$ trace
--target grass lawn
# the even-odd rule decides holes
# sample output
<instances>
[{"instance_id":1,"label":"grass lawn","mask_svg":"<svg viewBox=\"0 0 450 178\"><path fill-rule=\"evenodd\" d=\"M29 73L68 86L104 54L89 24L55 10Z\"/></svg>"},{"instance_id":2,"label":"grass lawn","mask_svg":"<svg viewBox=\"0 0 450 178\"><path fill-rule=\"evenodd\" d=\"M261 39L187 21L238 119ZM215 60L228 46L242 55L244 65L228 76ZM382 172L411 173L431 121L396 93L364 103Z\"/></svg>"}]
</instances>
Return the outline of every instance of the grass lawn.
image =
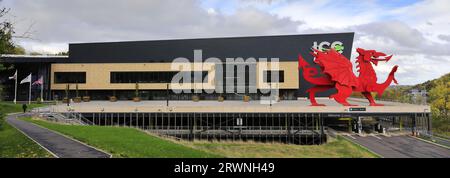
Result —
<instances>
[{"instance_id":1,"label":"grass lawn","mask_svg":"<svg viewBox=\"0 0 450 178\"><path fill-rule=\"evenodd\" d=\"M0 115L0 158L19 158L54 157L44 149L7 123L2 115ZM22 111L22 105L18 104L16 105L12 103L4 102L0 102L0 113L3 114L18 112ZM39 107L45 105L32 104L29 108Z\"/></svg>"},{"instance_id":2,"label":"grass lawn","mask_svg":"<svg viewBox=\"0 0 450 178\"><path fill-rule=\"evenodd\" d=\"M247 142L217 142L197 141L193 142L183 141L174 141L160 138L156 136L150 135L136 129L130 128L115 127L89 126L63 125L29 118L25 118L25 120L62 133L93 146L112 153L116 157L174 157L178 158L183 157L224 157L239 158L243 157L262 158L270 157L279 158L286 158L290 157L294 158L325 157L367 157L371 158L376 156L365 149L354 144L342 138L332 140L328 143L323 145L304 146L280 144L270 144Z\"/></svg>"},{"instance_id":3,"label":"grass lawn","mask_svg":"<svg viewBox=\"0 0 450 178\"><path fill-rule=\"evenodd\" d=\"M432 123L432 128L434 133L445 136L446 137L450 137L450 119L439 119L433 118Z\"/></svg>"},{"instance_id":4,"label":"grass lawn","mask_svg":"<svg viewBox=\"0 0 450 178\"><path fill-rule=\"evenodd\" d=\"M373 158L378 157L364 148L354 144L340 137L333 139L327 143L322 145L291 145L272 143L237 142L219 143L203 142L185 142L184 144L200 150L212 152L232 158L267 158Z\"/></svg>"},{"instance_id":5,"label":"grass lawn","mask_svg":"<svg viewBox=\"0 0 450 178\"><path fill-rule=\"evenodd\" d=\"M113 157L132 157L157 158L161 157L166 158L198 158L221 157L217 155L198 150L154 136L148 134L133 128L93 126L63 125L29 118L25 118L25 120L59 132L72 137L80 141L113 154Z\"/></svg>"},{"instance_id":6,"label":"grass lawn","mask_svg":"<svg viewBox=\"0 0 450 178\"><path fill-rule=\"evenodd\" d=\"M0 114L6 114L10 113L23 112L22 108L22 104L15 104L12 102L7 102L1 101L0 104ZM30 110L34 108L46 106L46 104L36 104L32 103L31 105L26 105L28 106L27 110Z\"/></svg>"}]
</instances>

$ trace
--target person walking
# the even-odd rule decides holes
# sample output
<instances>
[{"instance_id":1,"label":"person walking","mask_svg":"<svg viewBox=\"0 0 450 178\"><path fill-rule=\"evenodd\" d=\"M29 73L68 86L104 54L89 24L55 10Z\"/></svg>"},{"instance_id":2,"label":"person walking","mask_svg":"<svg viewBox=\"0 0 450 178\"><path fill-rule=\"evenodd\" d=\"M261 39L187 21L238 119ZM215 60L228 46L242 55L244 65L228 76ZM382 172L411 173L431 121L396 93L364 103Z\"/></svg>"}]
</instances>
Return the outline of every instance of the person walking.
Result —
<instances>
[{"instance_id":1,"label":"person walking","mask_svg":"<svg viewBox=\"0 0 450 178\"><path fill-rule=\"evenodd\" d=\"M26 113L27 107L27 105L25 104L22 105L23 111L25 113Z\"/></svg>"}]
</instances>

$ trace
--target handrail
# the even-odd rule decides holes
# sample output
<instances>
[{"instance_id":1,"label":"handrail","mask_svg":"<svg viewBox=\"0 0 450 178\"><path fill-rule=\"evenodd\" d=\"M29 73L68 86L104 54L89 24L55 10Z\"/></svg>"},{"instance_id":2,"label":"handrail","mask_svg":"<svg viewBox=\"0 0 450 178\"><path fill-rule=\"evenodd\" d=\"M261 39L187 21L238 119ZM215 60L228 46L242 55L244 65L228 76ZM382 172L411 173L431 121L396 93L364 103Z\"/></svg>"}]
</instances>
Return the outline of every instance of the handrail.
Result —
<instances>
[{"instance_id":1,"label":"handrail","mask_svg":"<svg viewBox=\"0 0 450 178\"><path fill-rule=\"evenodd\" d=\"M40 114L46 114L46 115L54 117L57 121L62 120L67 123L68 122L69 122L72 120L76 120L79 124L84 125L94 125L93 122L92 122L86 118L80 113L76 112L67 112L61 113L52 111L52 110L50 107L49 109L45 111L39 110L36 111Z\"/></svg>"},{"instance_id":2,"label":"handrail","mask_svg":"<svg viewBox=\"0 0 450 178\"><path fill-rule=\"evenodd\" d=\"M95 125L81 114L82 113L75 112L71 111L73 112L68 112L64 113L67 114L70 120L70 118L72 118L79 121L81 123L79 124L88 125Z\"/></svg>"}]
</instances>

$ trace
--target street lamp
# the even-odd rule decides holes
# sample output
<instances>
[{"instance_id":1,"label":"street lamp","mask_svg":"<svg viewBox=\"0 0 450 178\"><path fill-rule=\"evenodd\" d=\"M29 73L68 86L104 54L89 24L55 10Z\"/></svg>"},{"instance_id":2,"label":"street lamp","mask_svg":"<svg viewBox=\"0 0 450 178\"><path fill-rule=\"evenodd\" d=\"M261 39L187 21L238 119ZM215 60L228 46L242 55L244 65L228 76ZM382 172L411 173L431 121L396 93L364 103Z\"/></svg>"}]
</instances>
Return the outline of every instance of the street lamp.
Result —
<instances>
[{"instance_id":1,"label":"street lamp","mask_svg":"<svg viewBox=\"0 0 450 178\"><path fill-rule=\"evenodd\" d=\"M169 93L169 83L167 83L166 88L166 106L169 107L169 96L170 98Z\"/></svg>"},{"instance_id":2,"label":"street lamp","mask_svg":"<svg viewBox=\"0 0 450 178\"><path fill-rule=\"evenodd\" d=\"M270 87L270 90L269 94L270 92L269 97L270 103L270 107L272 107L272 83L271 78L269 83Z\"/></svg>"}]
</instances>

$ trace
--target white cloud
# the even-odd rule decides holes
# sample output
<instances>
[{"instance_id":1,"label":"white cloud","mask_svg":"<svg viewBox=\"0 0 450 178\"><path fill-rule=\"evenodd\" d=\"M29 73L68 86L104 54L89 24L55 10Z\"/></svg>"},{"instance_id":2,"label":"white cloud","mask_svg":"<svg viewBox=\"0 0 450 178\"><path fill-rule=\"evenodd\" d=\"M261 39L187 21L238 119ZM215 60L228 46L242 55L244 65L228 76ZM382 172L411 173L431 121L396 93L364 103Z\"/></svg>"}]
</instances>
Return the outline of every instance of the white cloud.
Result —
<instances>
[{"instance_id":1,"label":"white cloud","mask_svg":"<svg viewBox=\"0 0 450 178\"><path fill-rule=\"evenodd\" d=\"M288 17L292 19L306 22L306 25L300 29L319 28L342 28L354 25L364 24L375 19L380 15L375 5L369 1L358 1L358 3L346 2L341 2L333 0L318 0L314 1L306 0L301 0L297 1L287 1L286 5L273 9L272 13L279 15L282 17Z\"/></svg>"},{"instance_id":2,"label":"white cloud","mask_svg":"<svg viewBox=\"0 0 450 178\"><path fill-rule=\"evenodd\" d=\"M450 1L446 0L425 0L408 6L397 9L395 9L390 12L392 16L413 26L423 32L428 36L433 39L439 34L445 34L450 35L450 31L447 30L450 29Z\"/></svg>"},{"instance_id":3,"label":"white cloud","mask_svg":"<svg viewBox=\"0 0 450 178\"><path fill-rule=\"evenodd\" d=\"M374 22L362 25L354 26L348 28L349 30L356 31L357 33L355 41L355 46L359 46L367 48L372 48L387 51L394 54L404 54L408 55L415 54L426 54L432 56L450 56L450 51L446 44L436 42L426 37L424 33L402 22L395 20L391 21L387 20L382 22Z\"/></svg>"},{"instance_id":4,"label":"white cloud","mask_svg":"<svg viewBox=\"0 0 450 178\"><path fill-rule=\"evenodd\" d=\"M29 52L37 52L41 54L55 54L59 52L61 52L68 51L68 47L67 43L51 43L28 41L24 41L19 44L23 47Z\"/></svg>"},{"instance_id":5,"label":"white cloud","mask_svg":"<svg viewBox=\"0 0 450 178\"><path fill-rule=\"evenodd\" d=\"M449 42L450 42L450 35L438 35L438 38L444 41Z\"/></svg>"},{"instance_id":6,"label":"white cloud","mask_svg":"<svg viewBox=\"0 0 450 178\"><path fill-rule=\"evenodd\" d=\"M9 0L7 4L11 6L13 16L23 18L22 22L17 24L18 33L30 24L35 21L33 38L38 40L17 39L18 43L24 45L27 49L32 50L27 44L39 44L48 46L42 48L55 52L62 49L58 47L52 47L56 44L64 44L76 42L115 41L145 40L184 38L196 38L230 36L263 35L290 34L295 33L297 28L301 23L282 18L252 7L239 8L232 14L226 14L211 8L203 8L198 0L161 0L157 1L135 0L131 1L107 0L99 0L95 1L87 0L68 1L52 0L38 0L34 1L18 0Z\"/></svg>"},{"instance_id":7,"label":"white cloud","mask_svg":"<svg viewBox=\"0 0 450 178\"><path fill-rule=\"evenodd\" d=\"M208 8L207 11L209 15L216 15L217 13L215 9L213 8Z\"/></svg>"}]
</instances>

